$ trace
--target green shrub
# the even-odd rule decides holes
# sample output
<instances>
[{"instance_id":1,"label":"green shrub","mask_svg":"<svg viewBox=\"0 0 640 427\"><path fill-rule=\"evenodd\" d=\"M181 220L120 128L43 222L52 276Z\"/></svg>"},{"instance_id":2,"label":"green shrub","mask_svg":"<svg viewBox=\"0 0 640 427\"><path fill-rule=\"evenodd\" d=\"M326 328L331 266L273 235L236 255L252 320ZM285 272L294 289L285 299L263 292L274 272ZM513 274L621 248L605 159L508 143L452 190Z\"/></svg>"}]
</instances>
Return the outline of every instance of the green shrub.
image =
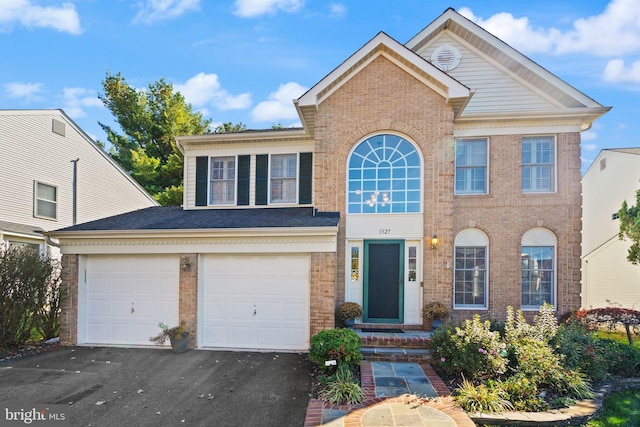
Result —
<instances>
[{"instance_id":1,"label":"green shrub","mask_svg":"<svg viewBox=\"0 0 640 427\"><path fill-rule=\"evenodd\" d=\"M354 381L352 373L347 365L340 365L334 378L334 379L328 381L324 388L319 394L320 399L333 404L345 403L352 404L357 404L363 401L363 395L362 388Z\"/></svg>"},{"instance_id":2,"label":"green shrub","mask_svg":"<svg viewBox=\"0 0 640 427\"><path fill-rule=\"evenodd\" d=\"M513 307L509 306L507 309L507 319L505 323L505 339L508 344L521 339L529 338L544 342L548 342L556 335L558 327L557 319L554 314L554 309L552 305L545 303L540 309L538 314L534 318L533 325L530 325L525 319L522 311L520 309L514 317Z\"/></svg>"},{"instance_id":3,"label":"green shrub","mask_svg":"<svg viewBox=\"0 0 640 427\"><path fill-rule=\"evenodd\" d=\"M311 338L309 356L310 360L318 364L324 372L334 372L338 366L347 365L350 369L360 365L362 359L361 348L361 341L358 335L351 329L338 328L336 329L324 330L315 335ZM337 366L326 366L325 362L331 360L336 360Z\"/></svg>"},{"instance_id":4,"label":"green shrub","mask_svg":"<svg viewBox=\"0 0 640 427\"><path fill-rule=\"evenodd\" d=\"M461 385L454 390L454 399L466 412L484 412L486 413L501 412L513 409L513 405L507 399L507 394L500 387L490 388L483 384L476 386L468 380L464 379Z\"/></svg>"},{"instance_id":5,"label":"green shrub","mask_svg":"<svg viewBox=\"0 0 640 427\"><path fill-rule=\"evenodd\" d=\"M507 399L512 403L515 410L519 411L534 412L548 410L548 405L540 396L536 384L525 376L521 374L517 374L508 378L497 385L507 394Z\"/></svg>"},{"instance_id":6,"label":"green shrub","mask_svg":"<svg viewBox=\"0 0 640 427\"><path fill-rule=\"evenodd\" d=\"M570 321L560 326L556 335L552 341L557 353L563 355L562 364L566 369L579 370L584 374L592 381L600 381L606 379L613 362L611 351L603 340L599 339L583 325L579 322L570 320Z\"/></svg>"},{"instance_id":7,"label":"green shrub","mask_svg":"<svg viewBox=\"0 0 640 427\"><path fill-rule=\"evenodd\" d=\"M57 336L59 331L60 286L59 268L50 257L44 256L30 248L2 247L0 249L0 346L11 347L20 346L29 340L32 336L33 331L38 331L43 338L51 338Z\"/></svg>"},{"instance_id":8,"label":"green shrub","mask_svg":"<svg viewBox=\"0 0 640 427\"><path fill-rule=\"evenodd\" d=\"M467 320L458 327L439 328L432 337L429 347L436 362L435 368L450 375L463 376L473 380L498 376L505 372L507 363L505 345L501 343L499 334L490 330L490 321L482 322L477 314L472 320Z\"/></svg>"},{"instance_id":9,"label":"green shrub","mask_svg":"<svg viewBox=\"0 0 640 427\"><path fill-rule=\"evenodd\" d=\"M599 339L599 346L601 350L606 356L608 363L608 371L610 375L623 378L632 377L638 377L640 370L640 351L635 348L617 341L608 339Z\"/></svg>"}]
</instances>

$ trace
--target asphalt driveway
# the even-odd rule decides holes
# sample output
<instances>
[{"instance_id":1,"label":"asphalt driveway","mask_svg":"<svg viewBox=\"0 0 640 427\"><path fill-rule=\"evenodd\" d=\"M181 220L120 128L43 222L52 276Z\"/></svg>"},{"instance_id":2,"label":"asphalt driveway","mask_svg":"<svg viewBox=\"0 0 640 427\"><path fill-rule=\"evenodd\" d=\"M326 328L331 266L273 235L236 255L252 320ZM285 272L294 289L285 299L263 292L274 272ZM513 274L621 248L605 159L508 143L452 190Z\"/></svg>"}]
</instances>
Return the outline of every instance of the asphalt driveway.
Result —
<instances>
[{"instance_id":1,"label":"asphalt driveway","mask_svg":"<svg viewBox=\"0 0 640 427\"><path fill-rule=\"evenodd\" d=\"M232 352L193 350L180 354L162 349L64 347L57 350L11 362L0 364L0 402L11 401L68 405L66 418L71 426L281 426L303 426L309 395L311 365L305 354Z\"/></svg>"}]
</instances>

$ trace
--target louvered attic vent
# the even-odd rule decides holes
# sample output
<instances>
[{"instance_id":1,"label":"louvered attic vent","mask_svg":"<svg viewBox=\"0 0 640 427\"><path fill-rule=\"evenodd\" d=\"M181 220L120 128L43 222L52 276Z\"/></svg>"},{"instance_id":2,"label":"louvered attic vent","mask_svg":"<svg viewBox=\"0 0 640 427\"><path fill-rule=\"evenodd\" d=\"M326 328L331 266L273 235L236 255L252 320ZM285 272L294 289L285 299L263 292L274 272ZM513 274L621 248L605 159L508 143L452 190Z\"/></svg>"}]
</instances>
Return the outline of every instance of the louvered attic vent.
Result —
<instances>
[{"instance_id":1,"label":"louvered attic vent","mask_svg":"<svg viewBox=\"0 0 640 427\"><path fill-rule=\"evenodd\" d=\"M60 120L54 119L53 118L52 131L55 133L59 135L64 136L66 135L66 124Z\"/></svg>"},{"instance_id":2,"label":"louvered attic vent","mask_svg":"<svg viewBox=\"0 0 640 427\"><path fill-rule=\"evenodd\" d=\"M432 53L431 58L431 62L437 67L443 71L447 72L455 68L459 64L461 59L461 55L459 51L453 46L446 44L439 47Z\"/></svg>"}]
</instances>

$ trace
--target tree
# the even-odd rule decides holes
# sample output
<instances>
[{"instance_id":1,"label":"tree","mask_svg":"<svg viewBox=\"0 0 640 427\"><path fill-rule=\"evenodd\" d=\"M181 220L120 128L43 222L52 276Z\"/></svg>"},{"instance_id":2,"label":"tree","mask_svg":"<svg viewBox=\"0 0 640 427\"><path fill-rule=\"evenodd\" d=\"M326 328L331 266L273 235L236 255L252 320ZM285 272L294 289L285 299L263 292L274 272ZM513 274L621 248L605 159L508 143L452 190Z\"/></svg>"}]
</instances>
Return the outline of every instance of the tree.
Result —
<instances>
[{"instance_id":1,"label":"tree","mask_svg":"<svg viewBox=\"0 0 640 427\"><path fill-rule=\"evenodd\" d=\"M636 190L636 202L635 206L628 206L627 201L623 201L622 205L618 213L620 224L618 236L621 241L627 238L632 242L631 246L628 251L627 260L636 265L640 264L640 190Z\"/></svg>"},{"instance_id":2,"label":"tree","mask_svg":"<svg viewBox=\"0 0 640 427\"><path fill-rule=\"evenodd\" d=\"M193 111L191 104L187 104L182 94L175 91L172 84L166 82L163 78L149 85L147 90L138 89L129 85L120 73L114 75L107 72L106 77L102 82L104 93L99 95L100 99L113 115L124 134L120 134L110 126L99 123L107 135L107 139L111 145L110 154L138 183L163 205L178 205L182 204L183 182L183 156L176 146L175 137L181 135L205 134L210 132L211 120L203 118L202 113Z\"/></svg>"},{"instance_id":3,"label":"tree","mask_svg":"<svg viewBox=\"0 0 640 427\"><path fill-rule=\"evenodd\" d=\"M245 124L241 122L237 124L233 124L232 122L227 122L219 125L215 128L215 133L224 133L239 132L243 132L247 130L247 128Z\"/></svg>"}]
</instances>

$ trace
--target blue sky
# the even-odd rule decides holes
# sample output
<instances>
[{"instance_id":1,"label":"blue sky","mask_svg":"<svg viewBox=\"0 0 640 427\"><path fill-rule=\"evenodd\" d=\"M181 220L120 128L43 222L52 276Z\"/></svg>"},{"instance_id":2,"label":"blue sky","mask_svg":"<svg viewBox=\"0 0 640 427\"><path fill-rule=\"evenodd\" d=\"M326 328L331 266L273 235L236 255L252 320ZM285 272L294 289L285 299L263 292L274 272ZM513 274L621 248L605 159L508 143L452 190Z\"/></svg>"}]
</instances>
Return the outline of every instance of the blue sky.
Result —
<instances>
[{"instance_id":1,"label":"blue sky","mask_svg":"<svg viewBox=\"0 0 640 427\"><path fill-rule=\"evenodd\" d=\"M112 117L97 97L107 71L122 74L132 86L143 88L163 77L175 86L193 106L215 122L244 122L250 129L269 128L274 124L300 125L291 100L300 96L381 30L404 44L451 6L575 87L613 110L597 121L591 130L583 133L583 171L603 148L640 146L640 0L565 0L510 1L472 0L455 3L419 0L137 0L0 0L0 109L61 108L91 136L103 142L106 138L97 122L113 125Z\"/></svg>"}]
</instances>

